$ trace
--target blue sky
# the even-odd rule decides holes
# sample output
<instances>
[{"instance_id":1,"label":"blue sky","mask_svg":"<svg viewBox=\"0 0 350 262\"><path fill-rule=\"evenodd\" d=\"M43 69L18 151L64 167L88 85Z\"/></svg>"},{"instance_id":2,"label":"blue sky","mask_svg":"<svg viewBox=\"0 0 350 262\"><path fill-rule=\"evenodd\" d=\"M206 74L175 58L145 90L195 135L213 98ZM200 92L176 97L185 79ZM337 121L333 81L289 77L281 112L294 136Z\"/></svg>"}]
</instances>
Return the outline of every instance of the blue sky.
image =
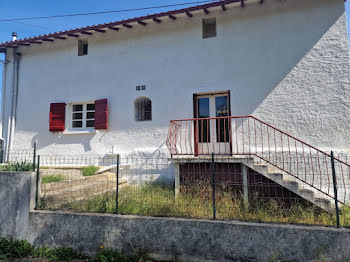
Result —
<instances>
[{"instance_id":1,"label":"blue sky","mask_svg":"<svg viewBox=\"0 0 350 262\"><path fill-rule=\"evenodd\" d=\"M133 1L109 0L100 1L92 0L40 0L1 0L0 15L0 19L6 19L23 17L46 16L61 14L67 14L93 12L147 7L198 1L199 0L131 0ZM33 20L21 21L21 23L9 22L0 22L0 42L11 41L11 32L17 32L20 39L21 38L57 31L69 29L83 26L108 22L157 12L165 11L172 8L159 9L110 14L87 16L49 19L45 20ZM345 5L348 16L350 18L350 0ZM348 17L348 28L350 29L350 21ZM0 60L5 58L0 53ZM2 71L2 65L0 62L0 73ZM2 82L1 80L2 74L0 74L0 86Z\"/></svg>"}]
</instances>

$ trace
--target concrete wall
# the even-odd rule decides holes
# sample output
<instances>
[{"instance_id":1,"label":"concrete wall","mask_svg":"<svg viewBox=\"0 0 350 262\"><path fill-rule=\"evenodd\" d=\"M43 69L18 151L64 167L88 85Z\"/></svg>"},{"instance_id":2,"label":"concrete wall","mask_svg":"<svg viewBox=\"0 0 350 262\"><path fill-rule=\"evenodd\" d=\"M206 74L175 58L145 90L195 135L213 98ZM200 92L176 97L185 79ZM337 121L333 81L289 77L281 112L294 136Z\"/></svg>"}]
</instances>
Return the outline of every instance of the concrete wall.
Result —
<instances>
[{"instance_id":1,"label":"concrete wall","mask_svg":"<svg viewBox=\"0 0 350 262\"><path fill-rule=\"evenodd\" d=\"M161 148L165 151L165 142L169 120L193 117L192 93L231 90L231 115L254 115L316 146L342 150L349 149L349 139L348 116L350 112L349 66L348 41L343 0L266 0L264 4L252 3L242 9L239 5L230 6L226 12L214 9L206 16L203 11L195 13L193 18L182 15L175 21L166 18L159 24L150 22L146 27L136 25L130 30L123 28L119 32L95 33L89 37L89 55L77 57L77 39L73 38L19 48L22 58L20 63L18 104L14 148L30 148L34 141L38 142L39 153L71 154L94 153L108 153L114 148L117 153L151 153ZM109 105L109 131L76 135L53 134L49 132L49 107L51 102L68 102L92 101L108 97ZM140 96L147 96L152 100L153 118L151 122L135 122L133 102ZM7 137L8 121L11 105L12 61L8 65L4 99L3 137ZM202 39L202 20L205 17L217 17L217 38ZM145 91L136 91L135 86L144 84L148 87ZM8 60L13 60L9 51Z\"/></svg>"},{"instance_id":2,"label":"concrete wall","mask_svg":"<svg viewBox=\"0 0 350 262\"><path fill-rule=\"evenodd\" d=\"M14 172L4 173L6 172L0 172L0 236L7 237L22 238L28 233L29 210L33 209L35 205L35 198L36 174L31 172L22 172L18 173Z\"/></svg>"},{"instance_id":3,"label":"concrete wall","mask_svg":"<svg viewBox=\"0 0 350 262\"><path fill-rule=\"evenodd\" d=\"M283 261L310 261L321 254L326 256L334 261L348 261L350 257L350 249L348 244L350 240L350 230L320 227L237 222L233 221L216 221L172 218L161 218L96 214L82 214L36 211L32 211L35 188L35 173L0 173L0 237L13 237L19 239L25 239L36 246L41 246L45 245L55 247L64 245L88 254L93 254L101 246L114 248L127 253L133 253L143 251L155 258L168 260L185 261L269 261L273 258L277 258Z\"/></svg>"}]
</instances>

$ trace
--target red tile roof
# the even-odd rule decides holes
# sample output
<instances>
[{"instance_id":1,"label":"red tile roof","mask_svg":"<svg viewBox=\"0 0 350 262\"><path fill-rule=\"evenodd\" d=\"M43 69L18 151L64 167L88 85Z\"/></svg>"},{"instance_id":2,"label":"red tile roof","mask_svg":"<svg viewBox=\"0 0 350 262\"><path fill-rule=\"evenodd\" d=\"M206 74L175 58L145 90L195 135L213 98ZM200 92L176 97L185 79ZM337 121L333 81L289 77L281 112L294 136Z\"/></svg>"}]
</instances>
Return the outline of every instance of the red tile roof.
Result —
<instances>
[{"instance_id":1,"label":"red tile roof","mask_svg":"<svg viewBox=\"0 0 350 262\"><path fill-rule=\"evenodd\" d=\"M0 52L4 52L8 48L20 46L28 46L32 44L40 44L43 42L52 42L56 39L65 39L68 37L79 37L79 34L91 35L93 31L103 33L108 29L118 31L120 26L127 28L132 28L131 23L137 23L144 26L146 25L145 20L152 20L158 23L162 21L158 18L168 17L173 20L176 20L176 15L185 13L192 18L191 12L195 11L202 10L207 14L209 8L221 6L224 12L226 10L225 6L230 4L237 3L241 3L242 8L244 6L244 2L249 0L222 0L219 1L201 5L170 11L149 15L123 20L107 23L95 25L63 31L27 38L21 39L14 41L5 42L0 44ZM259 0L261 4L265 0ZM344 0L345 3L348 0Z\"/></svg>"},{"instance_id":2,"label":"red tile roof","mask_svg":"<svg viewBox=\"0 0 350 262\"><path fill-rule=\"evenodd\" d=\"M0 44L0 52L4 52L8 48L20 46L28 46L32 44L40 44L43 42L52 42L56 39L65 39L68 37L79 37L79 33L80 34L92 35L91 31L99 32L104 33L108 29L119 31L118 26L122 26L126 28L132 28L131 23L137 23L144 26L146 25L145 20L152 20L159 23L162 21L158 18L162 18L167 17L173 20L176 20L176 15L185 13L189 16L191 16L190 12L202 10L207 14L209 8L221 6L224 11L226 10L225 5L236 3L241 3L242 6L244 6L244 1L248 0L222 0L219 1L201 5L170 11L159 13L123 20L107 23L95 25L63 31L27 38L21 39L14 41L5 42ZM264 0L260 0L261 4Z\"/></svg>"}]
</instances>

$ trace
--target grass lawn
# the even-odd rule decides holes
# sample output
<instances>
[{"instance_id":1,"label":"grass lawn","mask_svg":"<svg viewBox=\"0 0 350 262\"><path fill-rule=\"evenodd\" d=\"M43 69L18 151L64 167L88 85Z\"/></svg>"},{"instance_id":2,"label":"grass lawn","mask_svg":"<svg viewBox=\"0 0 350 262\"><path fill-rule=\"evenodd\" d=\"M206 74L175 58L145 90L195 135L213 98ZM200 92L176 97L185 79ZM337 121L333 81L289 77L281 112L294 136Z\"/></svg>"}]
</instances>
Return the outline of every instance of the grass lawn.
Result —
<instances>
[{"instance_id":1,"label":"grass lawn","mask_svg":"<svg viewBox=\"0 0 350 262\"><path fill-rule=\"evenodd\" d=\"M54 175L44 176L42 178L42 184L57 182L59 182L65 180L65 176L64 176L60 174L56 174L58 175Z\"/></svg>"},{"instance_id":2,"label":"grass lawn","mask_svg":"<svg viewBox=\"0 0 350 262\"><path fill-rule=\"evenodd\" d=\"M195 218L204 218L211 219L213 216L213 207L211 189L205 186L188 188L180 192L177 197L173 187L148 183L142 186L126 186L122 187L119 193L119 213L124 214L131 214L149 216L180 217ZM227 220L234 219L245 221L306 224L327 225L334 226L336 221L334 213L328 213L310 204L307 206L296 203L288 206L276 200L270 199L268 200L255 197L251 197L249 204L244 203L242 196L229 192L217 192L216 199L216 215L217 219ZM59 209L68 210L78 212L91 212L114 213L116 209L116 191L94 196L88 196L84 200L74 201L68 201L62 204ZM343 209L341 215L341 226L350 226L350 214L349 209Z\"/></svg>"}]
</instances>

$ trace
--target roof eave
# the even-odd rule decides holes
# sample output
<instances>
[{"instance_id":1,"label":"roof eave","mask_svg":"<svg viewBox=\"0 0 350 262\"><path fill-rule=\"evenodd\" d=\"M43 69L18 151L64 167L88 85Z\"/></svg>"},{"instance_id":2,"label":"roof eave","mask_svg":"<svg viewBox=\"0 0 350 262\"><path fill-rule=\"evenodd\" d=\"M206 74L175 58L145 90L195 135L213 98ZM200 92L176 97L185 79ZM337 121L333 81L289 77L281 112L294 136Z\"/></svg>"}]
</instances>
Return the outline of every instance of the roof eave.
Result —
<instances>
[{"instance_id":1,"label":"roof eave","mask_svg":"<svg viewBox=\"0 0 350 262\"><path fill-rule=\"evenodd\" d=\"M247 0L223 0L215 2L185 8L159 13L123 20L102 24L90 26L64 31L57 32L44 35L7 42L0 44L0 50L3 50L7 48L22 45L24 46L34 44L41 44L41 41L50 41L56 39L65 39L68 37L77 37L77 33L85 33L88 31L93 31L100 32L105 31L101 29L109 28L114 30L118 30L115 26L120 26L128 28L133 28L128 24L133 23L139 23L140 25L145 24L141 21L150 20L154 20L155 22L159 22L159 18L168 17L174 20L175 15L180 14L192 12L200 10L206 10L213 7L223 6L227 5L241 2L242 3Z\"/></svg>"}]
</instances>

